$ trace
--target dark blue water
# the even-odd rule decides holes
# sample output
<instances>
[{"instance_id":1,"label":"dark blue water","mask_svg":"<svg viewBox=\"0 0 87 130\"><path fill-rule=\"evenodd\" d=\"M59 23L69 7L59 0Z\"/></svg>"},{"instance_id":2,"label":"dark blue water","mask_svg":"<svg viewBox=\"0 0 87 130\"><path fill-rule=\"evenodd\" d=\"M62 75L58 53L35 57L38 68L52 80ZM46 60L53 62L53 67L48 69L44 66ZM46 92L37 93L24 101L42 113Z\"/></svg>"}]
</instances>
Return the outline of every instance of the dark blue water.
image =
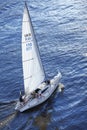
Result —
<instances>
[{"instance_id":1,"label":"dark blue water","mask_svg":"<svg viewBox=\"0 0 87 130\"><path fill-rule=\"evenodd\" d=\"M43 0L45 1L39 0L35 0L27 1L36 36L39 45L41 57L47 77L52 77L56 74L59 69L63 75L61 82L65 85L65 89L63 93L59 93L56 91L54 95L45 103L37 108L31 110L24 113L19 113L14 110L15 105L18 98L20 89L23 89L23 77L22 73L21 52L21 32L22 18L24 6L24 1L20 0L14 0L16 1L8 0L4 1L0 0L0 130L87 130L87 0L66 0L68 1L62 0Z\"/></svg>"}]
</instances>

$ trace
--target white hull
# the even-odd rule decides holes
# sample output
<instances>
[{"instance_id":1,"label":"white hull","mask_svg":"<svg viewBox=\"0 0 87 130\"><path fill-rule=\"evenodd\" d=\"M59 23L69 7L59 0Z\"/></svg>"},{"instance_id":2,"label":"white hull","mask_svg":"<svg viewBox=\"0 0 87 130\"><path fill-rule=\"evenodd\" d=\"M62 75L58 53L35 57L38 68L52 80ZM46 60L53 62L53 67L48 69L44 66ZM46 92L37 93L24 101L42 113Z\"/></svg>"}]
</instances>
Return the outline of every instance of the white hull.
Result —
<instances>
[{"instance_id":1,"label":"white hull","mask_svg":"<svg viewBox=\"0 0 87 130\"><path fill-rule=\"evenodd\" d=\"M40 97L29 99L28 100L26 103L22 104L18 101L16 106L15 110L17 110L21 112L22 112L26 110L30 109L37 106L38 105L39 105L47 100L52 94L56 89L59 83L60 77L61 79L61 73L58 73L51 81L50 79L50 84L43 87L45 88L43 89L47 88L45 92L42 93Z\"/></svg>"}]
</instances>

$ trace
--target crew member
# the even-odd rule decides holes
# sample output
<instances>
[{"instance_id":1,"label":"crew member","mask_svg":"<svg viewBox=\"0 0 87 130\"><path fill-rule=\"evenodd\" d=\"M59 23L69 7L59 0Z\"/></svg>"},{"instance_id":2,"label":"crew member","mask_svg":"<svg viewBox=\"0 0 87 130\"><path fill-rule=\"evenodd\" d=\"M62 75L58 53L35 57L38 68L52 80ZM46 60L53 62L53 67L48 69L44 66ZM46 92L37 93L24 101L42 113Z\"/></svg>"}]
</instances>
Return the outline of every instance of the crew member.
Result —
<instances>
[{"instance_id":1,"label":"crew member","mask_svg":"<svg viewBox=\"0 0 87 130\"><path fill-rule=\"evenodd\" d=\"M24 101L21 91L20 92L20 96L19 100L20 102L24 102Z\"/></svg>"}]
</instances>

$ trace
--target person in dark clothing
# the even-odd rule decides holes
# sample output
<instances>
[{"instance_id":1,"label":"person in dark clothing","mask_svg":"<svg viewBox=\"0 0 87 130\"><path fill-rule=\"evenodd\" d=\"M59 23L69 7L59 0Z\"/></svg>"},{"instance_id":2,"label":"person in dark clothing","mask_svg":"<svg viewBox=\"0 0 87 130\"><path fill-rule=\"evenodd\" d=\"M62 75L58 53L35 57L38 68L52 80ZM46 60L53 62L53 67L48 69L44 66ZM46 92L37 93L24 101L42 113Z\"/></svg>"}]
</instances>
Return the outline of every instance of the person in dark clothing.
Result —
<instances>
[{"instance_id":1,"label":"person in dark clothing","mask_svg":"<svg viewBox=\"0 0 87 130\"><path fill-rule=\"evenodd\" d=\"M41 89L39 88L38 87L35 91L35 95L36 97L40 97L41 95Z\"/></svg>"},{"instance_id":2,"label":"person in dark clothing","mask_svg":"<svg viewBox=\"0 0 87 130\"><path fill-rule=\"evenodd\" d=\"M37 88L35 91L35 93L40 93L38 92L42 89Z\"/></svg>"},{"instance_id":3,"label":"person in dark clothing","mask_svg":"<svg viewBox=\"0 0 87 130\"><path fill-rule=\"evenodd\" d=\"M41 94L41 90L42 89L38 88L31 93L31 94L33 98L36 98L40 96Z\"/></svg>"},{"instance_id":4,"label":"person in dark clothing","mask_svg":"<svg viewBox=\"0 0 87 130\"><path fill-rule=\"evenodd\" d=\"M50 80L46 80L45 82L48 86L50 84Z\"/></svg>"},{"instance_id":5,"label":"person in dark clothing","mask_svg":"<svg viewBox=\"0 0 87 130\"><path fill-rule=\"evenodd\" d=\"M21 91L20 92L20 96L19 100L20 102L24 102L24 101Z\"/></svg>"}]
</instances>

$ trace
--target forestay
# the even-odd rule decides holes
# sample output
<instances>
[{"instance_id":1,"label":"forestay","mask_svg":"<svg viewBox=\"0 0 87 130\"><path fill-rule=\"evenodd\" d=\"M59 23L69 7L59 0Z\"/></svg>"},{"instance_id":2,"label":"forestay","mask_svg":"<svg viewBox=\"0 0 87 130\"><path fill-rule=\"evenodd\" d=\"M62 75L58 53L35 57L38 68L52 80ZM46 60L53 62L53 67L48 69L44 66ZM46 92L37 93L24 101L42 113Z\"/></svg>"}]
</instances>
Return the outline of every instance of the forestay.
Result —
<instances>
[{"instance_id":1,"label":"forestay","mask_svg":"<svg viewBox=\"0 0 87 130\"><path fill-rule=\"evenodd\" d=\"M41 61L39 53L38 46L37 46L35 38L34 33L31 22L30 16L28 10L26 3L25 5L23 17L22 28L22 58L23 68L24 82L25 94L28 94L37 88L40 83L44 81L45 77L45 75Z\"/></svg>"}]
</instances>

